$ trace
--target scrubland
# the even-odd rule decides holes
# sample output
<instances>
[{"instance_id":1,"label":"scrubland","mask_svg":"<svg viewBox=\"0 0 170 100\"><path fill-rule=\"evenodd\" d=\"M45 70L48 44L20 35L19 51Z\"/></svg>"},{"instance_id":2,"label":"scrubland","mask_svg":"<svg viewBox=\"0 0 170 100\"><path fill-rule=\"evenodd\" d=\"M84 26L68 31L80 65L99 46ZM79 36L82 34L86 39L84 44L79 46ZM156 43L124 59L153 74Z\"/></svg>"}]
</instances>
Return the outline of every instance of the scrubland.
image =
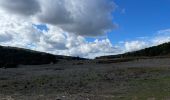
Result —
<instances>
[{"instance_id":1,"label":"scrubland","mask_svg":"<svg viewBox=\"0 0 170 100\"><path fill-rule=\"evenodd\" d=\"M42 65L35 65L37 66L30 65L24 66L20 65L16 68L0 68L0 100L170 100L170 58L156 58L154 59L140 59L132 60L124 62L106 62L102 63L98 61L94 60L80 61L63 61L65 60L60 61L56 64Z\"/></svg>"}]
</instances>

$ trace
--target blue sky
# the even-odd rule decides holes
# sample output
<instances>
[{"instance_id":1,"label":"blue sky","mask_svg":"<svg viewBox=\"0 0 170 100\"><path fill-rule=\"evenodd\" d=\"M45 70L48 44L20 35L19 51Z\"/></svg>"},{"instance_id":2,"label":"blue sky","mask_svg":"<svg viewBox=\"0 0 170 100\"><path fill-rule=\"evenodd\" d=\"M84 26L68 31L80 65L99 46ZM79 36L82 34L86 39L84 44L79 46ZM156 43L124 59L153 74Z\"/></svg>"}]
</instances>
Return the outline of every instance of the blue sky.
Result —
<instances>
[{"instance_id":1,"label":"blue sky","mask_svg":"<svg viewBox=\"0 0 170 100\"><path fill-rule=\"evenodd\" d=\"M118 6L116 10L113 14L114 18L114 22L116 22L117 23L119 27L112 32L113 33L108 34L108 36L112 43L114 44L120 41L133 40L139 37L149 37L155 35L155 34L157 31L166 29L170 28L170 0L115 0L115 2L117 5Z\"/></svg>"}]
</instances>

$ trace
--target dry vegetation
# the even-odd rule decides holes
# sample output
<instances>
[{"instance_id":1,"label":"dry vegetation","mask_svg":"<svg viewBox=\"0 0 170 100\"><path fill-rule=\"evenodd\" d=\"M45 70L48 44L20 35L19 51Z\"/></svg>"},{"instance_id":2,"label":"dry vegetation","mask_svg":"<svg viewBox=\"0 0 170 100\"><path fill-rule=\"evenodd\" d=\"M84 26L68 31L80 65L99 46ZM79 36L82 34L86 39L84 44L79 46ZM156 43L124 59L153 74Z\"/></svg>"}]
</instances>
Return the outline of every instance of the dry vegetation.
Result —
<instances>
[{"instance_id":1,"label":"dry vegetation","mask_svg":"<svg viewBox=\"0 0 170 100\"><path fill-rule=\"evenodd\" d=\"M148 59L140 60L140 59L127 62L105 63L99 63L96 61L61 61L57 64L53 65L53 64L49 65L33 66L19 66L18 68L14 68L0 69L0 98L8 98L8 100L170 100L170 63L168 58L160 59Z\"/></svg>"}]
</instances>

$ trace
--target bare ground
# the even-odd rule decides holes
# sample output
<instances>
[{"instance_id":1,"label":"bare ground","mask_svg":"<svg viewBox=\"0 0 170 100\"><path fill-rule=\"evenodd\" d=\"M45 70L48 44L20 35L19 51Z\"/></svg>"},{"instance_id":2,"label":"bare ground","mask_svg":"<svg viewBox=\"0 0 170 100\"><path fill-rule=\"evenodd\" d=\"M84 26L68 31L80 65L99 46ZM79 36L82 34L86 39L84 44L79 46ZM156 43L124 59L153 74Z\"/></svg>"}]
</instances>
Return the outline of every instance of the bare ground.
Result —
<instances>
[{"instance_id":1,"label":"bare ground","mask_svg":"<svg viewBox=\"0 0 170 100\"><path fill-rule=\"evenodd\" d=\"M127 62L113 63L106 63L102 64L95 61L62 61L57 64L46 65L36 66L22 66L22 65L17 68L0 69L0 100L170 100L170 58L158 58L156 59L140 59L132 61Z\"/></svg>"}]
</instances>

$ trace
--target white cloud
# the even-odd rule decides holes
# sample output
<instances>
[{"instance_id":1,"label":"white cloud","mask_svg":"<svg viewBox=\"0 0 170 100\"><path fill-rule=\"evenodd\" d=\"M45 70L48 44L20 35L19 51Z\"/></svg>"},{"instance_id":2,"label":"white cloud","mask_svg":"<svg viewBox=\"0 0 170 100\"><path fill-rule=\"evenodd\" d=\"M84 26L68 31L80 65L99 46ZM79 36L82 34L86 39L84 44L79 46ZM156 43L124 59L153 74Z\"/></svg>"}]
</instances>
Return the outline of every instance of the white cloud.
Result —
<instances>
[{"instance_id":1,"label":"white cloud","mask_svg":"<svg viewBox=\"0 0 170 100\"><path fill-rule=\"evenodd\" d=\"M6 42L11 41L13 37L12 36L11 34L7 33L1 33L0 36L0 44L2 42Z\"/></svg>"},{"instance_id":2,"label":"white cloud","mask_svg":"<svg viewBox=\"0 0 170 100\"><path fill-rule=\"evenodd\" d=\"M33 20L24 19L20 19L23 17L17 16L10 16L10 14L8 14L0 10L0 25L1 29L0 34L0 43L1 45L14 46L32 49L61 55L67 55L84 57L93 58L97 56L103 55L114 54L118 52L116 51L121 51L116 47L112 46L111 41L110 43L109 39L105 39L97 40L93 42L89 42L82 36L77 35L72 33L69 33L65 31L61 28L56 26L51 25L47 25L49 31L42 31L36 28L34 24L36 24L31 22Z\"/></svg>"},{"instance_id":3,"label":"white cloud","mask_svg":"<svg viewBox=\"0 0 170 100\"><path fill-rule=\"evenodd\" d=\"M57 27L49 26L49 29L50 31L43 33L45 34L41 39L39 43L36 45L38 45L37 49L39 50L48 52L61 55L67 55L83 57L92 58L106 54L114 54L119 53L117 52L121 50L117 50L118 48L113 46L110 41L111 40L107 39L97 40L97 39L93 42L87 42L85 38L81 36L78 36L74 34L64 33L65 32L61 30L63 29L58 29ZM55 33L58 32L57 34ZM57 30L59 31L56 31Z\"/></svg>"},{"instance_id":4,"label":"white cloud","mask_svg":"<svg viewBox=\"0 0 170 100\"><path fill-rule=\"evenodd\" d=\"M131 41L125 42L125 52L134 51L142 49L147 47L148 45L146 42L142 41L134 40L136 41Z\"/></svg>"},{"instance_id":5,"label":"white cloud","mask_svg":"<svg viewBox=\"0 0 170 100\"><path fill-rule=\"evenodd\" d=\"M170 33L170 29L163 29L165 30L161 30L157 32L157 35L162 35L160 36L164 35L162 36L168 35L169 37Z\"/></svg>"},{"instance_id":6,"label":"white cloud","mask_svg":"<svg viewBox=\"0 0 170 100\"><path fill-rule=\"evenodd\" d=\"M107 55L111 55L116 54L121 52L121 51L118 47L114 47L111 43L109 39L104 39L99 41L97 38L94 42L84 43L76 47L70 49L70 52L71 54L83 57L93 58L97 56ZM81 54L81 55L79 54L80 52Z\"/></svg>"},{"instance_id":7,"label":"white cloud","mask_svg":"<svg viewBox=\"0 0 170 100\"><path fill-rule=\"evenodd\" d=\"M158 45L166 42L170 42L170 29L163 29L165 30L161 30L157 32L155 37L152 39L151 38L151 42L154 44L152 45Z\"/></svg>"},{"instance_id":8,"label":"white cloud","mask_svg":"<svg viewBox=\"0 0 170 100\"><path fill-rule=\"evenodd\" d=\"M0 44L5 45L6 45L22 47L26 47L28 45L26 44L38 42L41 34L37 29L33 27L33 23L19 17L15 16L11 16L11 15L4 12L5 11L0 10L0 28L1 26L0 35L1 33L3 37L1 37L2 40L7 39L9 40L7 41L6 41Z\"/></svg>"},{"instance_id":9,"label":"white cloud","mask_svg":"<svg viewBox=\"0 0 170 100\"><path fill-rule=\"evenodd\" d=\"M93 57L106 54L114 54L118 52L117 47L114 47L108 39L97 40L93 42L88 42L84 36L97 36L103 35L112 30L115 26L112 21L112 16L111 14L114 10L115 5L113 1L107 0L61 0L19 0L0 0L0 28L1 26L0 35L0 45L14 46L26 48L43 51L56 54L76 56L93 58ZM41 31L34 26L37 24L42 24L42 23L47 25L49 29L48 31Z\"/></svg>"},{"instance_id":10,"label":"white cloud","mask_svg":"<svg viewBox=\"0 0 170 100\"><path fill-rule=\"evenodd\" d=\"M103 35L112 30L116 27L115 26L112 21L112 13L115 9L115 5L113 1L107 0L1 0L0 3L1 8L5 11L14 15L23 16L28 16L27 19L30 15L32 19L37 19L40 23L51 24L55 26L59 27L65 31L65 32L77 34L83 36L94 36Z\"/></svg>"},{"instance_id":11,"label":"white cloud","mask_svg":"<svg viewBox=\"0 0 170 100\"><path fill-rule=\"evenodd\" d=\"M157 45L162 44L168 42L170 42L170 36L165 37L163 36L158 36L160 37L155 37L152 41L153 45Z\"/></svg>"},{"instance_id":12,"label":"white cloud","mask_svg":"<svg viewBox=\"0 0 170 100\"><path fill-rule=\"evenodd\" d=\"M161 30L153 34L155 36L149 37L140 37L135 40L133 40L120 43L123 44L124 52L136 51L137 50L143 49L149 47L158 45L168 42L170 42L170 29L164 29L166 30Z\"/></svg>"}]
</instances>

